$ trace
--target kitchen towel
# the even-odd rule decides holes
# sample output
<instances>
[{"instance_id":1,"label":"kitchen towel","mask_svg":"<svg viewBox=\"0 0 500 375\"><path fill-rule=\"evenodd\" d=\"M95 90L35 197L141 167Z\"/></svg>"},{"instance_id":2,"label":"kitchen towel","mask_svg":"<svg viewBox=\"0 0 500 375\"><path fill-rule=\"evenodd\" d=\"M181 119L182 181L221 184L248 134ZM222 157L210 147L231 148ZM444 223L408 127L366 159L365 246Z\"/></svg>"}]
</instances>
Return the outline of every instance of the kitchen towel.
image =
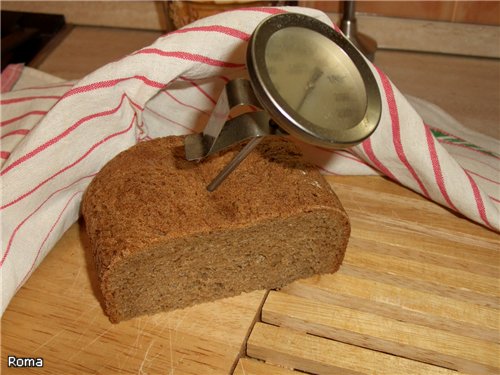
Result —
<instances>
[{"instance_id":1,"label":"kitchen towel","mask_svg":"<svg viewBox=\"0 0 500 375\"><path fill-rule=\"evenodd\" d=\"M228 81L245 74L245 54L247 42L256 25L270 15L289 11L293 8L252 8L235 10L200 20L181 29L163 36L154 43L103 67L76 82L66 82L29 68L14 65L2 72L1 123L1 203L2 249L0 263L2 282L2 314L15 293L24 283L69 226L77 220L82 194L93 177L113 156L138 142L162 136L186 134L202 130L223 87ZM302 145L307 157L325 173L340 174L381 174L493 230L499 230L499 191L498 142L467 130L439 109L416 98L405 98L382 71L370 64L382 93L383 109L380 125L374 134L361 144L348 150L329 151ZM294 12L307 14L335 27L324 13L313 9L293 7Z\"/></svg>"}]
</instances>

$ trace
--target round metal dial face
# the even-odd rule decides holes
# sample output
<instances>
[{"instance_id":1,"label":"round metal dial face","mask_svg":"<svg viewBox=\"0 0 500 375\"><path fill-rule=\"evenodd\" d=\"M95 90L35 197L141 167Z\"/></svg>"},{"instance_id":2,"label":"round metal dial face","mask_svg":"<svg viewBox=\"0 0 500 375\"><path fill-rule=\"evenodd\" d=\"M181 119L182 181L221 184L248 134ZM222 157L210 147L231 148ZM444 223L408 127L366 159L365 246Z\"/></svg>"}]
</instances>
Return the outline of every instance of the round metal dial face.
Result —
<instances>
[{"instance_id":1,"label":"round metal dial face","mask_svg":"<svg viewBox=\"0 0 500 375\"><path fill-rule=\"evenodd\" d=\"M369 67L359 52L343 37L327 25L313 18L296 14L284 14L267 18L255 31L250 42L247 58L247 64L253 88L258 99L276 122L287 131L310 143L332 148L346 147L359 143L374 131L380 118L381 104L378 87Z\"/></svg>"},{"instance_id":2,"label":"round metal dial face","mask_svg":"<svg viewBox=\"0 0 500 375\"><path fill-rule=\"evenodd\" d=\"M279 30L270 37L265 50L265 62L272 84L284 101L299 114L319 128L315 130L327 132L333 129L349 129L356 125L363 119L366 109L366 92L362 78L355 65L341 48L319 33L307 29L296 27L290 27Z\"/></svg>"}]
</instances>

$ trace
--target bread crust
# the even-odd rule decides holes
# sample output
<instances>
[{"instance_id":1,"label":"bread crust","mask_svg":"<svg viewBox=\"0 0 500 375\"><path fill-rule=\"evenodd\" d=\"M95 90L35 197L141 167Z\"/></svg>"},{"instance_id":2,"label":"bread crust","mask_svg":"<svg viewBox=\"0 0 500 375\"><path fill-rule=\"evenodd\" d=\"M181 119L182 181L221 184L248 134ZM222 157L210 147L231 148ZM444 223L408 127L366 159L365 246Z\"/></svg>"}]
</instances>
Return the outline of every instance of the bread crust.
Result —
<instances>
[{"instance_id":1,"label":"bread crust","mask_svg":"<svg viewBox=\"0 0 500 375\"><path fill-rule=\"evenodd\" d=\"M125 275L132 259L138 262L154 249L159 260L169 249L169 244L180 243L205 236L215 243L224 236L216 234L233 233L231 239L249 228L259 226L260 230L255 237L267 245L267 237L272 243L273 233L265 233L267 226L279 230L275 223L294 223L300 232L300 217L304 220L318 220L320 227L331 225L334 231L328 236L335 236L335 243L324 251L330 264L326 266L313 266L309 273L300 272L287 276L287 281L315 273L331 272L337 269L343 258L350 231L349 220L340 202L326 181L315 168L302 160L300 153L295 145L278 137L267 138L222 184L215 192L209 193L205 187L231 159L241 146L199 163L185 161L182 137L173 136L140 143L119 154L103 167L86 190L82 202L82 212L105 302L105 309L111 320L115 322L140 314L184 306L175 304L165 305L153 296L150 308L124 310L126 295L118 293L115 285L122 282L115 275L121 272ZM229 295L212 293L194 298L187 305ZM249 286L232 291L232 295L253 289ZM273 288L277 285L263 285L259 280L255 288ZM176 254L166 254L165 263ZM242 240L243 248L253 246ZM138 275L136 279L138 284L145 275ZM256 263L253 272L260 272ZM155 268L153 262L147 266Z\"/></svg>"}]
</instances>

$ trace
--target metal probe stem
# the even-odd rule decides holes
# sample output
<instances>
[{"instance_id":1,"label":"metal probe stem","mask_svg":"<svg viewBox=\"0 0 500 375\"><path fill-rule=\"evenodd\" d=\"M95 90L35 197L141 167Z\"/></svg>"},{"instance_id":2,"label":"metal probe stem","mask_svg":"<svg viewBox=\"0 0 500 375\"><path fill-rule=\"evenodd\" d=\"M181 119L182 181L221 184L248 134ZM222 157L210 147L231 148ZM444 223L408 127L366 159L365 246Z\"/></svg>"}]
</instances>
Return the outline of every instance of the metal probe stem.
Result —
<instances>
[{"instance_id":1,"label":"metal probe stem","mask_svg":"<svg viewBox=\"0 0 500 375\"><path fill-rule=\"evenodd\" d=\"M357 24L355 8L355 0L347 0L343 2L343 15L340 27L345 36L371 61L373 61L375 57L375 53L377 49L377 45L376 41L364 34L358 33L357 28Z\"/></svg>"},{"instance_id":2,"label":"metal probe stem","mask_svg":"<svg viewBox=\"0 0 500 375\"><path fill-rule=\"evenodd\" d=\"M230 163L225 166L222 170L212 181L207 187L208 192L213 192L227 177L248 155L258 144L262 141L263 137L256 137L249 141L239 153L234 157Z\"/></svg>"},{"instance_id":3,"label":"metal probe stem","mask_svg":"<svg viewBox=\"0 0 500 375\"><path fill-rule=\"evenodd\" d=\"M344 1L343 5L344 5L343 19L346 20L350 21L354 20L355 16L355 6L354 1L350 0L346 0L348 1Z\"/></svg>"}]
</instances>

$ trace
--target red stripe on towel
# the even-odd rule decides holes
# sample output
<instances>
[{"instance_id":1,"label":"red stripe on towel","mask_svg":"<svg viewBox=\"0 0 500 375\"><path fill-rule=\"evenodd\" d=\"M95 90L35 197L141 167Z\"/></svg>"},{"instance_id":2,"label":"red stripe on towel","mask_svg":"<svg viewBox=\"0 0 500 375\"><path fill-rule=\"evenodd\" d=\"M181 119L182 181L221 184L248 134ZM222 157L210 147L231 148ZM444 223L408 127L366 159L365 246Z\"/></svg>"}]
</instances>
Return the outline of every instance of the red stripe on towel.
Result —
<instances>
[{"instance_id":1,"label":"red stripe on towel","mask_svg":"<svg viewBox=\"0 0 500 375\"><path fill-rule=\"evenodd\" d=\"M484 223L490 228L496 231L498 231L498 229L493 227L489 221L487 217L485 208L484 203L482 199L480 191L476 183L472 177L465 171L464 172L468 178L473 192L476 203L477 209L480 216Z\"/></svg>"},{"instance_id":2,"label":"red stripe on towel","mask_svg":"<svg viewBox=\"0 0 500 375\"><path fill-rule=\"evenodd\" d=\"M172 32L166 35L172 35L193 32L216 32L224 34L246 41L250 38L250 34L244 32L240 30L225 26L219 25L214 25L210 26L188 27L177 30Z\"/></svg>"},{"instance_id":3,"label":"red stripe on towel","mask_svg":"<svg viewBox=\"0 0 500 375\"><path fill-rule=\"evenodd\" d=\"M118 105L114 108L110 110L105 111L96 113L83 117L57 136L44 143L28 153L24 155L5 168L0 172L0 176L4 175L14 168L35 156L39 153L43 151L52 146L67 136L81 125L87 122L96 118L108 116L115 113L120 109L127 95L123 94Z\"/></svg>"},{"instance_id":4,"label":"red stripe on towel","mask_svg":"<svg viewBox=\"0 0 500 375\"><path fill-rule=\"evenodd\" d=\"M394 181L399 182L399 181L390 171L376 156L373 150L370 139L369 138L361 143L362 146L367 156L371 161L375 167L385 175L390 178Z\"/></svg>"},{"instance_id":5,"label":"red stripe on towel","mask_svg":"<svg viewBox=\"0 0 500 375\"><path fill-rule=\"evenodd\" d=\"M421 191L426 198L431 199L427 190L414 169L407 159L402 143L398 109L390 81L388 79L382 71L375 67L380 76L385 93L391 119L393 135L393 142L397 155L400 160L410 173L419 186Z\"/></svg>"},{"instance_id":6,"label":"red stripe on towel","mask_svg":"<svg viewBox=\"0 0 500 375\"><path fill-rule=\"evenodd\" d=\"M19 129L12 131L8 133L7 133L0 137L0 139L2 139L9 136L18 135L23 135L23 136L29 133L31 131L28 129Z\"/></svg>"},{"instance_id":7,"label":"red stripe on towel","mask_svg":"<svg viewBox=\"0 0 500 375\"><path fill-rule=\"evenodd\" d=\"M78 194L83 194L83 191L77 191L70 197L61 211L45 237L37 251L35 258L30 268L22 280L17 286L16 291L22 286L33 270L33 269L42 249L47 240L59 221L61 220L63 213L64 213L71 202Z\"/></svg>"},{"instance_id":8,"label":"red stripe on towel","mask_svg":"<svg viewBox=\"0 0 500 375\"><path fill-rule=\"evenodd\" d=\"M44 180L27 192L21 195L17 198L6 204L0 207L0 210L7 208L22 200L37 190L46 183L52 179L63 173L78 164L94 151L98 147L113 138L121 135L126 133L132 128L135 120L136 116L135 113L130 124L126 129L120 131L107 136L103 139L91 146L85 153L72 163L61 169L57 172Z\"/></svg>"},{"instance_id":9,"label":"red stripe on towel","mask_svg":"<svg viewBox=\"0 0 500 375\"><path fill-rule=\"evenodd\" d=\"M216 104L216 100L213 98L204 90L197 84L192 80L185 77L179 76L180 79L190 83L192 85L206 97L214 104Z\"/></svg>"},{"instance_id":10,"label":"red stripe on towel","mask_svg":"<svg viewBox=\"0 0 500 375\"><path fill-rule=\"evenodd\" d=\"M37 110L33 111L27 112L19 116L6 120L0 122L0 127L6 126L10 124L23 119L29 116L35 115L39 115L43 116L43 115L47 114L48 111Z\"/></svg>"},{"instance_id":11,"label":"red stripe on towel","mask_svg":"<svg viewBox=\"0 0 500 375\"><path fill-rule=\"evenodd\" d=\"M190 131L192 134L194 131L192 129L187 126L169 118L155 111L148 107L147 110L148 111L159 117L168 121L178 126Z\"/></svg>"},{"instance_id":12,"label":"red stripe on towel","mask_svg":"<svg viewBox=\"0 0 500 375\"><path fill-rule=\"evenodd\" d=\"M115 79L111 80L101 81L96 82L83 86L77 87L68 91L63 97L62 99L78 94L105 88L113 87L122 82L130 80L139 80L149 86L162 89L165 85L163 83L150 80L150 79L144 76L135 75L133 76Z\"/></svg>"},{"instance_id":13,"label":"red stripe on towel","mask_svg":"<svg viewBox=\"0 0 500 375\"><path fill-rule=\"evenodd\" d=\"M237 68L245 66L245 64L239 63L235 63L219 60L214 59L203 55L190 53L186 52L176 51L163 51L159 49L155 48L145 48L134 53L134 55L141 54L149 54L158 55L164 57L170 57L190 61L201 63L208 65L219 67L233 68Z\"/></svg>"},{"instance_id":14,"label":"red stripe on towel","mask_svg":"<svg viewBox=\"0 0 500 375\"><path fill-rule=\"evenodd\" d=\"M195 110L206 115L208 115L210 114L201 109L183 102L178 99L170 93L167 91L163 91L164 94L168 96L176 102L181 105Z\"/></svg>"},{"instance_id":15,"label":"red stripe on towel","mask_svg":"<svg viewBox=\"0 0 500 375\"><path fill-rule=\"evenodd\" d=\"M12 244L17 233L25 223L57 193L62 191L70 187L87 178L90 178L96 175L98 173L93 173L93 174L80 178L68 185L62 188L56 190L52 193L33 211L18 224L13 231L11 235L7 244L6 250L0 261L0 268L2 267L10 251Z\"/></svg>"},{"instance_id":16,"label":"red stripe on towel","mask_svg":"<svg viewBox=\"0 0 500 375\"><path fill-rule=\"evenodd\" d=\"M443 197L447 203L449 207L458 212L458 210L452 202L445 185L445 182L443 177L442 170L437 153L434 141L434 138L429 128L424 124L425 133L432 166L434 174L435 179L439 189Z\"/></svg>"},{"instance_id":17,"label":"red stripe on towel","mask_svg":"<svg viewBox=\"0 0 500 375\"><path fill-rule=\"evenodd\" d=\"M277 14L288 13L288 12L282 9L275 8L269 7L256 7L254 8L240 8L226 11L228 12L239 11L252 12L250 11L256 12L260 12L270 14Z\"/></svg>"},{"instance_id":18,"label":"red stripe on towel","mask_svg":"<svg viewBox=\"0 0 500 375\"><path fill-rule=\"evenodd\" d=\"M1 92L3 93L11 91L13 87L17 81L20 77L24 68L24 64L20 63L21 64L9 64L4 70L1 74Z\"/></svg>"},{"instance_id":19,"label":"red stripe on towel","mask_svg":"<svg viewBox=\"0 0 500 375\"><path fill-rule=\"evenodd\" d=\"M34 100L45 99L60 99L61 97L62 96L48 95L46 96L34 96L24 97L14 98L10 99L0 100L0 105L5 105Z\"/></svg>"},{"instance_id":20,"label":"red stripe on towel","mask_svg":"<svg viewBox=\"0 0 500 375\"><path fill-rule=\"evenodd\" d=\"M471 174L476 176L484 180L497 185L500 185L500 182L493 180L487 177L481 175L473 171L467 169L463 169L469 174Z\"/></svg>"}]
</instances>

